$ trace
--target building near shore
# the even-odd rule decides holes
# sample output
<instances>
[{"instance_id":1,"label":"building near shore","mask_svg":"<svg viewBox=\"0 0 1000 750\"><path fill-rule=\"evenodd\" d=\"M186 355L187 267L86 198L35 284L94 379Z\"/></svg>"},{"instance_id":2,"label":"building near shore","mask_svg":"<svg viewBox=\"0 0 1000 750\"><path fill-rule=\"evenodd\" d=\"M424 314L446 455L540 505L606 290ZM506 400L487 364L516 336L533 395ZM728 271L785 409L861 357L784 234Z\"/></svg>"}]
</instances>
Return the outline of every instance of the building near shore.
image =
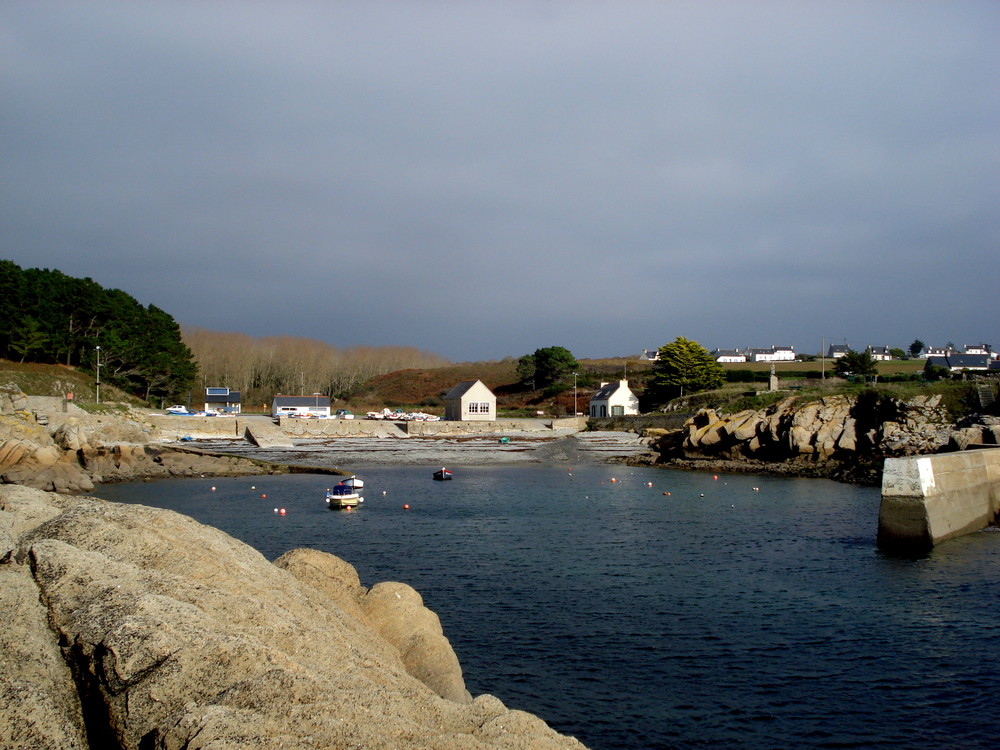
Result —
<instances>
[{"instance_id":1,"label":"building near shore","mask_svg":"<svg viewBox=\"0 0 1000 750\"><path fill-rule=\"evenodd\" d=\"M239 391L233 391L226 387L206 387L205 392L205 403L204 408L207 413L210 410L218 411L223 413L236 414L240 413L241 409L241 395Z\"/></svg>"},{"instance_id":2,"label":"building near shore","mask_svg":"<svg viewBox=\"0 0 1000 750\"><path fill-rule=\"evenodd\" d=\"M623 379L613 383L601 383L600 389L592 396L589 402L589 409L590 417L627 416L639 414L639 398L629 389L628 380Z\"/></svg>"},{"instance_id":3,"label":"building near shore","mask_svg":"<svg viewBox=\"0 0 1000 750\"><path fill-rule=\"evenodd\" d=\"M490 389L479 380L471 380L458 383L444 396L445 408L444 420L455 421L490 421L496 419L496 397Z\"/></svg>"},{"instance_id":4,"label":"building near shore","mask_svg":"<svg viewBox=\"0 0 1000 750\"><path fill-rule=\"evenodd\" d=\"M328 397L317 394L306 396L292 396L279 394L274 397L271 408L272 417L288 416L309 417L330 417L331 411L330 401Z\"/></svg>"}]
</instances>

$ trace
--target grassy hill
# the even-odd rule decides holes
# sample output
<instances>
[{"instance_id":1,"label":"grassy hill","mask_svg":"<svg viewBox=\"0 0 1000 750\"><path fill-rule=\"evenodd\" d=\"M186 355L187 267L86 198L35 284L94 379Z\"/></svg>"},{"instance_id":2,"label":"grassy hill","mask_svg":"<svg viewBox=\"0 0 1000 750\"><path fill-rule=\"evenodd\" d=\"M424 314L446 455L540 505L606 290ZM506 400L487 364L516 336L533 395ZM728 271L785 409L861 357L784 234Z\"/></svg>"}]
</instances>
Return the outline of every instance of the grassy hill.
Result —
<instances>
[{"instance_id":1,"label":"grassy hill","mask_svg":"<svg viewBox=\"0 0 1000 750\"><path fill-rule=\"evenodd\" d=\"M68 392L73 394L75 404L91 411L96 404L96 380L88 373L63 365L28 363L18 363L0 359L0 388L11 384L27 395L64 397ZM101 402L125 403L135 406L142 406L142 401L127 394L112 386L102 383L101 388Z\"/></svg>"}]
</instances>

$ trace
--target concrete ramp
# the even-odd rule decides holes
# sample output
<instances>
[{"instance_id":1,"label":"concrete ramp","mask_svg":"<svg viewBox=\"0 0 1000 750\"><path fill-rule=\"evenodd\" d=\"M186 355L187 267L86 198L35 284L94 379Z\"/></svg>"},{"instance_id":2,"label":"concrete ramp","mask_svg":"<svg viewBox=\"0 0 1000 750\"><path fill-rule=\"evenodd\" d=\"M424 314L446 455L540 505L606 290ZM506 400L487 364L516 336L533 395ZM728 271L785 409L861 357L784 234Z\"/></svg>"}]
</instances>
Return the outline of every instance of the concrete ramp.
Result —
<instances>
[{"instance_id":1,"label":"concrete ramp","mask_svg":"<svg viewBox=\"0 0 1000 750\"><path fill-rule=\"evenodd\" d=\"M291 440L275 423L265 420L248 420L244 422L245 426L244 437L258 447L263 448L294 447Z\"/></svg>"}]
</instances>

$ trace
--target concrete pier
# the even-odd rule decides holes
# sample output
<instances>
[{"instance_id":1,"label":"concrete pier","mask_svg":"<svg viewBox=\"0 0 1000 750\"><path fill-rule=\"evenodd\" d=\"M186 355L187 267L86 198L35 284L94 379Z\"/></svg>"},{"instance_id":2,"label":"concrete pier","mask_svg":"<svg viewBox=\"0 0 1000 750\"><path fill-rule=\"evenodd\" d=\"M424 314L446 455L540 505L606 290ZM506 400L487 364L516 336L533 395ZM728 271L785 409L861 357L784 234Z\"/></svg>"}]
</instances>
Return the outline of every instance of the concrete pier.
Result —
<instances>
[{"instance_id":1,"label":"concrete pier","mask_svg":"<svg viewBox=\"0 0 1000 750\"><path fill-rule=\"evenodd\" d=\"M878 544L883 549L910 552L926 551L944 540L976 531L996 522L1000 511L1000 449L982 449L954 453L886 459L883 472L882 495L879 515Z\"/></svg>"}]
</instances>

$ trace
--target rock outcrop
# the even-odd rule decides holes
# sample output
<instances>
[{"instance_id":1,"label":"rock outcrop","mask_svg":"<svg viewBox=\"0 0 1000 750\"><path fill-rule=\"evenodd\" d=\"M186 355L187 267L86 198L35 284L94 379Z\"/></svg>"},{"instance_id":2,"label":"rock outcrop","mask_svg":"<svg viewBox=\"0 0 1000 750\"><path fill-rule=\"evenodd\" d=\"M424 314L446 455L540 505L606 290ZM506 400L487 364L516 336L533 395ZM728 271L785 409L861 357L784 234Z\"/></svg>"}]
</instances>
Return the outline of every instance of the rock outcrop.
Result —
<instances>
[{"instance_id":1,"label":"rock outcrop","mask_svg":"<svg viewBox=\"0 0 1000 750\"><path fill-rule=\"evenodd\" d=\"M274 565L243 543L174 512L50 493L19 486L1 486L0 491L0 604L7 616L0 640L0 746L23 748L132 748L172 750L203 748L333 748L469 750L493 749L558 750L584 747L575 739L557 734L536 716L508 709L488 694L471 701L435 615L424 608L416 592L400 584L380 584L366 591L348 563L314 550L292 551Z\"/></svg>"},{"instance_id":2,"label":"rock outcrop","mask_svg":"<svg viewBox=\"0 0 1000 750\"><path fill-rule=\"evenodd\" d=\"M134 416L91 416L76 407L72 415L56 411L29 411L30 398L8 387L0 392L0 483L12 483L65 493L90 491L97 483L148 478L162 478L213 475L231 476L259 474L267 470L259 463L242 458L210 456L194 450L183 450L157 445L157 428Z\"/></svg>"},{"instance_id":3,"label":"rock outcrop","mask_svg":"<svg viewBox=\"0 0 1000 750\"><path fill-rule=\"evenodd\" d=\"M673 463L707 461L732 469L741 465L751 470L838 476L859 481L877 481L878 465L884 458L962 449L972 444L998 444L1000 419L986 416L970 417L955 426L937 396L921 396L905 402L868 394L859 397L835 396L802 403L792 396L766 409L744 411L726 416L705 408L689 418L682 429L651 434L655 461Z\"/></svg>"}]
</instances>

